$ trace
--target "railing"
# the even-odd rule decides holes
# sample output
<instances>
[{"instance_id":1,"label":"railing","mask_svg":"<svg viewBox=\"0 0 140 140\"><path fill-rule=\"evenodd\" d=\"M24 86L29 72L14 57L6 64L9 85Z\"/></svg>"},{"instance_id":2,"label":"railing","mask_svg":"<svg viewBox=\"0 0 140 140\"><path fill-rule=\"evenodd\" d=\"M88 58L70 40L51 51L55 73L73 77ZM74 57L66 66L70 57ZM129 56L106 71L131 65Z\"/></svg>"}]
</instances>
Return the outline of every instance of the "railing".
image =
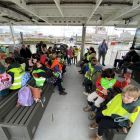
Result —
<instances>
[{"instance_id":1,"label":"railing","mask_svg":"<svg viewBox=\"0 0 140 140\"><path fill-rule=\"evenodd\" d=\"M129 50L118 50L116 55L116 59L122 59L122 56L125 56L126 54Z\"/></svg>"},{"instance_id":2,"label":"railing","mask_svg":"<svg viewBox=\"0 0 140 140\"><path fill-rule=\"evenodd\" d=\"M109 59L108 57L109 63L107 63L111 66L115 65L114 64L115 59L122 59L122 56L125 56L126 54L129 50L115 50L111 49L113 50L108 51L108 55Z\"/></svg>"}]
</instances>

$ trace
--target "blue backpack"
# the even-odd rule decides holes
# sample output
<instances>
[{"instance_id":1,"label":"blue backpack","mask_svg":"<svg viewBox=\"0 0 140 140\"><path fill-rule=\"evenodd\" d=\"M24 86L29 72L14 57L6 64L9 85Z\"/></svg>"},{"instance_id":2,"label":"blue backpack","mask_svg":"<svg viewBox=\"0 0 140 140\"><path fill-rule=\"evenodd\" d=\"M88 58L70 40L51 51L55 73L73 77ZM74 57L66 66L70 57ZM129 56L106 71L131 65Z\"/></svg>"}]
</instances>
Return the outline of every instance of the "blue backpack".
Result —
<instances>
[{"instance_id":1,"label":"blue backpack","mask_svg":"<svg viewBox=\"0 0 140 140\"><path fill-rule=\"evenodd\" d=\"M18 92L18 103L22 106L31 106L32 105L34 101L30 88L27 86L25 86L21 88Z\"/></svg>"},{"instance_id":2,"label":"blue backpack","mask_svg":"<svg viewBox=\"0 0 140 140\"><path fill-rule=\"evenodd\" d=\"M22 76L22 82L21 83L22 87L26 85L27 83L31 78L31 76L29 72L25 72Z\"/></svg>"}]
</instances>

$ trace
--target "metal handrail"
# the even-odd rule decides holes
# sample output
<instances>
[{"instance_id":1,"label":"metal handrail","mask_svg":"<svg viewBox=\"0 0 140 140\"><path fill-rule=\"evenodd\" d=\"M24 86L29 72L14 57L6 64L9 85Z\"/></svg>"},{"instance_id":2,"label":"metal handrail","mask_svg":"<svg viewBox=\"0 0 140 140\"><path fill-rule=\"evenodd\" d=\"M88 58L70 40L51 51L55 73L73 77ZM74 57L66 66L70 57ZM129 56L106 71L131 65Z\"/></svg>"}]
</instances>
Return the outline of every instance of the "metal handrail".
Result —
<instances>
[{"instance_id":1,"label":"metal handrail","mask_svg":"<svg viewBox=\"0 0 140 140\"><path fill-rule=\"evenodd\" d=\"M122 56L125 56L126 54L129 50L118 50L116 56L115 60L116 59L122 59Z\"/></svg>"}]
</instances>

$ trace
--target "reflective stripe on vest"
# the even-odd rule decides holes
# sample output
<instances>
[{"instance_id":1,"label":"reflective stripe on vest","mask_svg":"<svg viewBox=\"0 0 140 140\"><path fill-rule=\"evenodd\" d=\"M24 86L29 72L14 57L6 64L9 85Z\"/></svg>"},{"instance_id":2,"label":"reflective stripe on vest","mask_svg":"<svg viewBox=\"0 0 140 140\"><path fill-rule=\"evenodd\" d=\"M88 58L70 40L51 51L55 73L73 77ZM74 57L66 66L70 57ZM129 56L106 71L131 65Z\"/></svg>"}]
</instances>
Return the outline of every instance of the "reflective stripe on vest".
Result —
<instances>
[{"instance_id":1,"label":"reflective stripe on vest","mask_svg":"<svg viewBox=\"0 0 140 140\"><path fill-rule=\"evenodd\" d=\"M14 73L14 81L11 87L10 88L10 89L15 90L21 88L22 76L24 72L23 71L22 67L18 67L20 68L13 68L7 71L10 72Z\"/></svg>"},{"instance_id":2,"label":"reflective stripe on vest","mask_svg":"<svg viewBox=\"0 0 140 140\"><path fill-rule=\"evenodd\" d=\"M92 63L88 63L89 70L86 72L85 77L90 80L92 80L93 75L94 71L94 67L90 64Z\"/></svg>"},{"instance_id":3,"label":"reflective stripe on vest","mask_svg":"<svg viewBox=\"0 0 140 140\"><path fill-rule=\"evenodd\" d=\"M132 123L133 121L133 124L136 119L140 111L140 106L137 107L137 111L133 113L126 112L128 111L126 110L122 107L122 94L119 94L115 96L107 105L107 109L103 110L102 112L104 116L112 116L113 114L118 115L123 117L128 116L130 117L128 118Z\"/></svg>"}]
</instances>

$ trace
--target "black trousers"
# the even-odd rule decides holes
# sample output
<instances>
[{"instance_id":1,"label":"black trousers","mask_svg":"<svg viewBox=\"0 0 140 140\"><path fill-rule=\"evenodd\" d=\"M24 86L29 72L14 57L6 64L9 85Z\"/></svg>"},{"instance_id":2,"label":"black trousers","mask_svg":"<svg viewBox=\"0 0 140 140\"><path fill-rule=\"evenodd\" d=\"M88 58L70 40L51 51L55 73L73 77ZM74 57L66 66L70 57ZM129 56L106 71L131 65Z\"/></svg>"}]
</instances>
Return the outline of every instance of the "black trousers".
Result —
<instances>
[{"instance_id":1,"label":"black trousers","mask_svg":"<svg viewBox=\"0 0 140 140\"><path fill-rule=\"evenodd\" d=\"M62 92L63 90L62 83L62 79L58 78L55 84L54 85L58 87L59 92Z\"/></svg>"},{"instance_id":2,"label":"black trousers","mask_svg":"<svg viewBox=\"0 0 140 140\"><path fill-rule=\"evenodd\" d=\"M88 93L90 93L92 90L92 81L86 78L84 80L85 91Z\"/></svg>"},{"instance_id":3,"label":"black trousers","mask_svg":"<svg viewBox=\"0 0 140 140\"><path fill-rule=\"evenodd\" d=\"M98 124L98 134L99 136L103 136L103 135L107 128L108 129L115 129L120 128L122 127L117 124L119 123L114 122L114 120L110 117L106 116L102 116L104 115L100 112L97 112L96 117L96 121Z\"/></svg>"},{"instance_id":4,"label":"black trousers","mask_svg":"<svg viewBox=\"0 0 140 140\"><path fill-rule=\"evenodd\" d=\"M115 59L114 64L115 69L116 67L121 68L122 65L124 61L121 59Z\"/></svg>"}]
</instances>

